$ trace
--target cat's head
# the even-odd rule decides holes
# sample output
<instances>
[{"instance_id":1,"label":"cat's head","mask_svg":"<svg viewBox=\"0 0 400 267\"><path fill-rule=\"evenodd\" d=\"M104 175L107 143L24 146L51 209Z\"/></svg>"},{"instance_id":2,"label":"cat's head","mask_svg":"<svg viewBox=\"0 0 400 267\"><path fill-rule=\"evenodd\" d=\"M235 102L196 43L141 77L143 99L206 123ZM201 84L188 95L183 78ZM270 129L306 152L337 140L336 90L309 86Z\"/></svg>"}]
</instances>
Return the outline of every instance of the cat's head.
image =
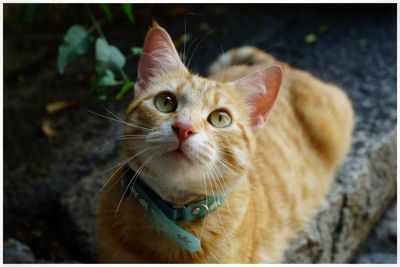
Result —
<instances>
[{"instance_id":1,"label":"cat's head","mask_svg":"<svg viewBox=\"0 0 400 267\"><path fill-rule=\"evenodd\" d=\"M265 68L234 82L224 83L203 78L188 71L181 61L168 33L155 23L147 35L139 65L134 99L127 111L127 122L132 125L126 128L127 139L124 144L124 148L130 158L129 163L133 169L139 172L142 179L165 199L175 203L182 203L206 195L220 195L230 190L240 182L250 166L255 144L255 134L264 124L267 115L276 99L282 79L281 69L276 66Z\"/></svg>"}]
</instances>

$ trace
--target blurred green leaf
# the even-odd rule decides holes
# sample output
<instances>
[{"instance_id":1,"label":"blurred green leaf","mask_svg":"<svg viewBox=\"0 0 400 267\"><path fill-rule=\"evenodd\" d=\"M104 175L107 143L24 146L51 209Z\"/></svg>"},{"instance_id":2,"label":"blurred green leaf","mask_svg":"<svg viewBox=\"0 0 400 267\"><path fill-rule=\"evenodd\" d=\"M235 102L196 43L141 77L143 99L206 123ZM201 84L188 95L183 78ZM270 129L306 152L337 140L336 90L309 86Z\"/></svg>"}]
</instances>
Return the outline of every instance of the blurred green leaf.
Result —
<instances>
[{"instance_id":1,"label":"blurred green leaf","mask_svg":"<svg viewBox=\"0 0 400 267\"><path fill-rule=\"evenodd\" d=\"M68 30L65 36L64 35L64 40L59 47L58 52L58 58L57 62L58 66L58 69L61 74L64 72L66 66L74 60L79 56L84 54L90 46L94 39L82 26L78 25L72 25Z\"/></svg>"},{"instance_id":2,"label":"blurred green leaf","mask_svg":"<svg viewBox=\"0 0 400 267\"><path fill-rule=\"evenodd\" d=\"M139 47L132 47L131 50L133 55L136 56L140 56L143 52L143 48Z\"/></svg>"},{"instance_id":3,"label":"blurred green leaf","mask_svg":"<svg viewBox=\"0 0 400 267\"><path fill-rule=\"evenodd\" d=\"M366 38L362 38L358 40L360 46L362 47L366 47L367 43L368 45L368 40Z\"/></svg>"},{"instance_id":4,"label":"blurred green leaf","mask_svg":"<svg viewBox=\"0 0 400 267\"><path fill-rule=\"evenodd\" d=\"M188 33L186 33L182 35L181 36L179 39L179 43L183 44L188 42L191 38L191 35Z\"/></svg>"},{"instance_id":5,"label":"blurred green leaf","mask_svg":"<svg viewBox=\"0 0 400 267\"><path fill-rule=\"evenodd\" d=\"M113 86L118 85L123 83L123 81L117 81L115 80L115 76L113 72L110 70L106 70L108 71L105 71L104 75L99 78L97 82L98 85L103 86Z\"/></svg>"},{"instance_id":6,"label":"blurred green leaf","mask_svg":"<svg viewBox=\"0 0 400 267\"><path fill-rule=\"evenodd\" d=\"M47 4L24 4L20 15L18 19L18 22L22 24L28 23L32 23L33 22L39 17L42 12L47 6Z\"/></svg>"},{"instance_id":7,"label":"blurred green leaf","mask_svg":"<svg viewBox=\"0 0 400 267\"><path fill-rule=\"evenodd\" d=\"M91 87L91 91L94 96L101 100L105 100L107 99L106 88L110 86L114 86L119 85L123 83L123 81L119 81L115 80L115 76L113 72L110 70L106 70L102 76L98 75L95 84Z\"/></svg>"},{"instance_id":8,"label":"blurred green leaf","mask_svg":"<svg viewBox=\"0 0 400 267\"><path fill-rule=\"evenodd\" d=\"M126 92L127 92L132 88L134 87L135 83L131 81L128 81L124 83L124 84L118 93L116 97L117 100L123 99L122 98Z\"/></svg>"},{"instance_id":9,"label":"blurred green leaf","mask_svg":"<svg viewBox=\"0 0 400 267\"><path fill-rule=\"evenodd\" d=\"M100 4L100 7L105 14L108 21L111 22L112 22L112 13L109 8L108 5L109 4Z\"/></svg>"},{"instance_id":10,"label":"blurred green leaf","mask_svg":"<svg viewBox=\"0 0 400 267\"><path fill-rule=\"evenodd\" d=\"M308 44L314 43L316 41L317 37L314 33L309 33L311 34L306 35L304 40L306 40L304 41Z\"/></svg>"},{"instance_id":11,"label":"blurred green leaf","mask_svg":"<svg viewBox=\"0 0 400 267\"><path fill-rule=\"evenodd\" d=\"M135 23L135 20L132 9L132 4L122 4L122 8L124 12L127 16L129 19L131 23Z\"/></svg>"},{"instance_id":12,"label":"blurred green leaf","mask_svg":"<svg viewBox=\"0 0 400 267\"><path fill-rule=\"evenodd\" d=\"M102 38L97 38L96 43L96 70L99 75L103 76L107 70L119 71L124 67L126 59L124 55L120 51L117 47L108 44L106 40Z\"/></svg>"}]
</instances>

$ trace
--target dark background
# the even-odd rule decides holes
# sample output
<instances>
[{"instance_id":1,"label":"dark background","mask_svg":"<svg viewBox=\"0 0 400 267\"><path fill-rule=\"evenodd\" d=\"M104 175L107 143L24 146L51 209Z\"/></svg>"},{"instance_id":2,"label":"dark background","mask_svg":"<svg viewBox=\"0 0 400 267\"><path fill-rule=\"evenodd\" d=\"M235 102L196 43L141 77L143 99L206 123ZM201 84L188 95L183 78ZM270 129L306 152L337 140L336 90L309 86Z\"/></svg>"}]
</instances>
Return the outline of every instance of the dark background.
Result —
<instances>
[{"instance_id":1,"label":"dark background","mask_svg":"<svg viewBox=\"0 0 400 267\"><path fill-rule=\"evenodd\" d=\"M80 24L90 29L91 23L83 5L43 5L31 14L24 14L24 5L6 4L4 10L4 210L4 240L13 238L27 244L33 251L35 258L52 262L91 261L76 245L74 236L60 202L60 197L68 188L100 166L116 147L98 150L98 146L115 136L116 130L120 126L90 114L88 109L104 114L102 105L121 115L132 97L129 92L120 102L113 99L118 88L108 89L109 100L101 101L92 96L89 89L95 78L93 47L87 54L71 64L63 75L58 74L56 62L58 48L67 29L74 24ZM396 123L396 4L367 4L348 5L331 4L318 5L304 4L277 5L263 4L219 5L203 4L189 5L133 4L136 23L130 23L118 5L110 5L113 13L113 22L106 22L98 5L91 5L91 9L97 18L103 22L102 30L111 44L116 45L126 56L132 46L142 46L144 38L153 18L170 33L181 51L183 47L179 40L184 33L185 19L187 32L191 37L186 47L193 43L187 54L193 55L191 70L206 75L206 67L223 51L244 45L254 45L295 66L309 71L324 80L336 83L344 88L352 98L357 114L357 128L359 133L367 131L372 139L387 131ZM80 103L53 114L48 113L45 108L49 103L77 99ZM135 80L138 58L130 58L125 69L130 79ZM304 39L310 33L317 35L314 43L308 43ZM50 137L43 125L49 125L56 135Z\"/></svg>"}]
</instances>

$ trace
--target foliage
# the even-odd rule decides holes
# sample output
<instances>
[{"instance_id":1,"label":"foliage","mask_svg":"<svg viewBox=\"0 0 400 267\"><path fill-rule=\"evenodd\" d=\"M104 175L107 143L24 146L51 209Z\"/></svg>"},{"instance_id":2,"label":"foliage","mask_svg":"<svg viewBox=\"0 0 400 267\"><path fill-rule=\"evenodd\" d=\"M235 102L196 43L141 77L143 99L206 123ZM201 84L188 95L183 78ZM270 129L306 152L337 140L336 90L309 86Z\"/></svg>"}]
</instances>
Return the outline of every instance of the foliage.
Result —
<instances>
[{"instance_id":1,"label":"foliage","mask_svg":"<svg viewBox=\"0 0 400 267\"><path fill-rule=\"evenodd\" d=\"M121 99L126 92L134 87L134 82L130 81L126 81L128 82L125 82L119 93L117 94L116 99L119 100Z\"/></svg>"},{"instance_id":2,"label":"foliage","mask_svg":"<svg viewBox=\"0 0 400 267\"><path fill-rule=\"evenodd\" d=\"M122 4L122 8L125 13L129 19L131 23L134 23L135 22L132 9L132 5L130 4Z\"/></svg>"},{"instance_id":3,"label":"foliage","mask_svg":"<svg viewBox=\"0 0 400 267\"><path fill-rule=\"evenodd\" d=\"M64 37L63 43L59 46L58 61L58 69L61 74L64 72L66 66L74 60L80 55L83 55L88 49L93 41L93 36L90 35L82 26L78 25L72 25L69 29Z\"/></svg>"},{"instance_id":4,"label":"foliage","mask_svg":"<svg viewBox=\"0 0 400 267\"><path fill-rule=\"evenodd\" d=\"M43 10L47 8L47 4L33 4L29 3L31 4L24 4L20 15L18 19L18 23L21 24L26 24L31 23L37 20L37 19L41 14L43 11Z\"/></svg>"},{"instance_id":5,"label":"foliage","mask_svg":"<svg viewBox=\"0 0 400 267\"><path fill-rule=\"evenodd\" d=\"M72 25L65 34L63 42L59 45L58 60L57 59L59 73L63 74L66 67L77 58L85 54L94 43L96 64L95 68L96 72L96 80L90 90L98 99L105 100L107 97L106 91L107 87L122 86L116 95L116 99L120 100L126 92L134 88L135 83L128 78L124 70L126 60L133 56L138 56L142 54L142 49L137 47L131 47L131 54L127 57L115 46L109 44L101 29L100 25L92 13L88 4L86 6L87 12L93 23L91 30L86 30L82 25ZM121 8L131 23L135 23L135 21L132 9L132 4L121 4ZM112 22L113 16L108 4L99 4L100 9L102 10L108 22ZM92 34L92 30L96 30L98 36L96 37Z\"/></svg>"},{"instance_id":6,"label":"foliage","mask_svg":"<svg viewBox=\"0 0 400 267\"><path fill-rule=\"evenodd\" d=\"M108 21L111 22L112 22L112 13L109 8L107 4L100 4L100 7L105 14Z\"/></svg>"},{"instance_id":7,"label":"foliage","mask_svg":"<svg viewBox=\"0 0 400 267\"><path fill-rule=\"evenodd\" d=\"M96 69L97 73L101 75L105 73L105 71L110 70L117 71L123 68L126 60L124 56L117 47L108 44L106 40L102 38L97 38L95 47L96 49Z\"/></svg>"}]
</instances>

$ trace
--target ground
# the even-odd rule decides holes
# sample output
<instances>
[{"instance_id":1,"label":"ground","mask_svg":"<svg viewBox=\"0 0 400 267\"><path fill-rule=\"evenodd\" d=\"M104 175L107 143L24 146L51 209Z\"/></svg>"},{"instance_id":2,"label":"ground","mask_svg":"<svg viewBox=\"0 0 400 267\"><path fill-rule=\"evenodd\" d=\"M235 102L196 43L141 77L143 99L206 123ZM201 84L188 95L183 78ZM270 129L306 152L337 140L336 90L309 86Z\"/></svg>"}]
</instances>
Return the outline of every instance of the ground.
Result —
<instances>
[{"instance_id":1,"label":"ground","mask_svg":"<svg viewBox=\"0 0 400 267\"><path fill-rule=\"evenodd\" d=\"M60 203L61 195L83 178L95 170L102 169L103 164L119 148L114 145L98 147L117 135L122 126L91 114L88 110L106 114L103 106L121 115L132 97L129 93L120 102L113 99L117 89L110 89L108 101L100 101L92 96L89 89L95 75L92 51L69 66L63 75L58 74L56 66L57 49L68 27L75 23L91 27L83 5L49 5L38 20L27 24L22 24L15 18L22 6L7 4L4 10L4 191L4 239L14 238L28 245L32 250L35 258L53 262L91 261L76 245L73 230L65 219L66 211ZM190 67L193 71L206 75L206 68L217 55L230 48L245 45L254 45L295 66L309 71L326 81L333 82L344 88L352 100L357 114L357 123L351 156L356 157L368 148L367 141L379 140L396 127L396 5L181 5L154 5L134 5L135 24L131 24L125 17L115 15L113 22L104 23L103 30L109 41L117 46L126 54L132 46L141 46L146 32L154 18L170 32L179 49L184 48L179 41L184 33L185 27L190 37L187 45L190 49L188 54L193 56ZM50 103L72 99L79 100L78 104L56 113L49 113L45 107ZM136 76L137 57L127 62L126 73L134 80ZM99 19L103 13L95 12ZM388 248L388 253L393 253L393 248ZM117 15L117 7L113 7ZM55 131L54 136L49 129Z\"/></svg>"}]
</instances>

